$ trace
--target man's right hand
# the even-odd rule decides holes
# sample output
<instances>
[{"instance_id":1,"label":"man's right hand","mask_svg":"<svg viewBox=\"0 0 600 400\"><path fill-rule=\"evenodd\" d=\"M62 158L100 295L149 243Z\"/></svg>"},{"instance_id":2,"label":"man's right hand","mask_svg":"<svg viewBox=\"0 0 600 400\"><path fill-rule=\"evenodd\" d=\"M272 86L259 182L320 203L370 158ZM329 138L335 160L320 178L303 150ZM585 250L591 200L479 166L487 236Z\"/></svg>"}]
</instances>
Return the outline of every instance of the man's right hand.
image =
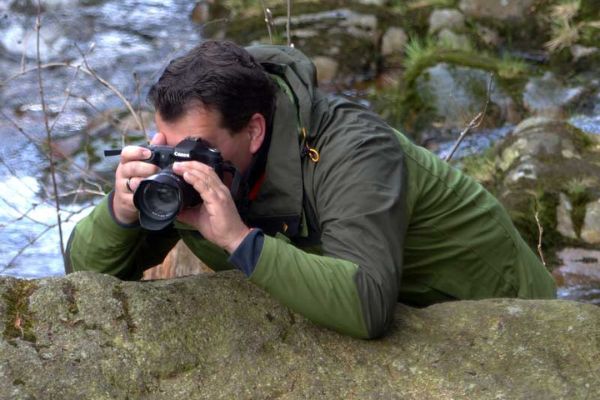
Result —
<instances>
[{"instance_id":1,"label":"man's right hand","mask_svg":"<svg viewBox=\"0 0 600 400\"><path fill-rule=\"evenodd\" d=\"M137 146L126 146L121 150L120 162L117 168L115 176L114 194L112 207L115 217L120 224L132 224L138 220L138 211L135 207L133 201L133 194L142 180L158 172L159 168L152 164L142 161L149 159L151 155L151 150ZM166 140L165 135L159 132L155 134L151 141L151 145L166 145Z\"/></svg>"}]
</instances>

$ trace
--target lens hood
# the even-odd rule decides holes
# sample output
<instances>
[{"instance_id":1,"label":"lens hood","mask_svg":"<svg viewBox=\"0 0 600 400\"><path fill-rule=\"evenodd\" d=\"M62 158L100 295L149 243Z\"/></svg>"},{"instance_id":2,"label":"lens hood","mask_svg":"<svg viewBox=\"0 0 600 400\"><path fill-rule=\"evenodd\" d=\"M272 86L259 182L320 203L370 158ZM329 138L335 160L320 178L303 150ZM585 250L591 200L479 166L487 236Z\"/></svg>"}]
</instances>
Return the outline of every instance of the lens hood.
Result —
<instances>
[{"instance_id":1,"label":"lens hood","mask_svg":"<svg viewBox=\"0 0 600 400\"><path fill-rule=\"evenodd\" d=\"M139 215L140 225L145 229L155 231L164 229L174 221L177 215L183 208L192 206L200 202L200 197L196 191L179 176L168 170L163 170L158 173L143 180L141 182L134 194L134 204L139 211Z\"/></svg>"}]
</instances>

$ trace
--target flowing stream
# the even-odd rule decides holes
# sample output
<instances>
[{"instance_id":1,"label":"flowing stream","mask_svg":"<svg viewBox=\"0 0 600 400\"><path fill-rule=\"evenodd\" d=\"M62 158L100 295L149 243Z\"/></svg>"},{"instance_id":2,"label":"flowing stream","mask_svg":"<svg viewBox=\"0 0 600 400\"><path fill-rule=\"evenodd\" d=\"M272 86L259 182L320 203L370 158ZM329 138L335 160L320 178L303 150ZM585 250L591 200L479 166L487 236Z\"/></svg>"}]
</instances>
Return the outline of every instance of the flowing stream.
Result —
<instances>
[{"instance_id":1,"label":"flowing stream","mask_svg":"<svg viewBox=\"0 0 600 400\"><path fill-rule=\"evenodd\" d=\"M137 108L150 82L170 59L194 46L201 37L198 28L189 18L195 2L159 0L94 1L54 0L41 2L47 6L41 15L39 50L41 64L66 63L70 65L43 69L44 92L53 138L67 138L77 135L104 110L124 109L123 100L92 77L74 67L80 65L93 69L97 76L107 81ZM36 66L38 52L36 26L37 9L24 1L0 1L0 132L0 239L0 274L29 278L63 274L56 208L48 178L49 161L42 147L46 133ZM89 204L101 198L96 196L84 202L78 201L71 204L71 198L61 198L62 235L65 243L76 221L89 212ZM97 183L91 182L88 190L96 190ZM75 159L74 164L85 164L85 160ZM69 176L63 174L62 182L69 181ZM67 91L70 95L65 105Z\"/></svg>"}]
</instances>

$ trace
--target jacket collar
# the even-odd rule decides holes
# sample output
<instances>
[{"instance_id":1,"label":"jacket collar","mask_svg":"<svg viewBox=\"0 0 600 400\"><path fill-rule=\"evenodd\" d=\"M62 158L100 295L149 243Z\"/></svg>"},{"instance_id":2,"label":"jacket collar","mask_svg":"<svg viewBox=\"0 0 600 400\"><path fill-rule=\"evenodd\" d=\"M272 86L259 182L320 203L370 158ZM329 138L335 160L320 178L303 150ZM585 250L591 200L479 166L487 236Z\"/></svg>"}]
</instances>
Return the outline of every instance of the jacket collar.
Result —
<instances>
[{"instance_id":1,"label":"jacket collar","mask_svg":"<svg viewBox=\"0 0 600 400\"><path fill-rule=\"evenodd\" d=\"M246 218L249 223L262 229L265 233L273 235L280 232L290 236L295 236L299 229L300 218L302 211L303 189L303 183L301 167L301 145L297 122L298 118L296 107L284 90L279 89L276 96L276 108L273 120L273 126L265 171L265 178L255 199L250 205Z\"/></svg>"},{"instance_id":2,"label":"jacket collar","mask_svg":"<svg viewBox=\"0 0 600 400\"><path fill-rule=\"evenodd\" d=\"M272 74L279 87L276 96L276 105L266 166L265 179L259 190L257 197L250 205L246 218L249 223L272 235L280 232L290 237L296 236L300 229L303 200L302 151L303 143L300 131L301 127L308 128L311 121L312 105L316 81L316 71L314 65L306 56L296 49L284 46L254 46L247 49L268 73Z\"/></svg>"}]
</instances>

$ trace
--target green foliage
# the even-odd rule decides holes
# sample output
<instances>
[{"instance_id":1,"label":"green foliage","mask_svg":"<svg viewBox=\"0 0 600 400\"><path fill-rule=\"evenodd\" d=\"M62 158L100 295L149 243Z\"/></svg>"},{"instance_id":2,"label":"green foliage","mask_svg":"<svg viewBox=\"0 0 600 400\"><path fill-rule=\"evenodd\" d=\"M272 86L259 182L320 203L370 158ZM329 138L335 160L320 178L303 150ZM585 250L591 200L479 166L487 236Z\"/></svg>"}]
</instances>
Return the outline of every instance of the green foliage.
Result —
<instances>
[{"instance_id":1,"label":"green foliage","mask_svg":"<svg viewBox=\"0 0 600 400\"><path fill-rule=\"evenodd\" d=\"M409 112L422 115L429 107L417 95L414 87L415 81L424 70L441 62L473 68L487 70L504 80L504 84L510 85L512 81L525 77L529 70L529 65L524 61L507 55L502 58L496 57L485 52L478 52L468 47L459 47L445 41L435 41L430 36L423 40L412 36L405 48L404 73L401 85L384 89L371 99L375 110L395 126L400 126L407 123L411 118Z\"/></svg>"},{"instance_id":2,"label":"green foliage","mask_svg":"<svg viewBox=\"0 0 600 400\"><path fill-rule=\"evenodd\" d=\"M494 181L498 172L493 157L493 148L489 148L484 154L468 156L462 159L460 163L461 170L485 186L489 190L493 191Z\"/></svg>"},{"instance_id":3,"label":"green foliage","mask_svg":"<svg viewBox=\"0 0 600 400\"><path fill-rule=\"evenodd\" d=\"M525 76L529 70L529 65L524 61L520 59L506 55L499 60L496 72L502 78L509 79L513 79Z\"/></svg>"},{"instance_id":4,"label":"green foliage","mask_svg":"<svg viewBox=\"0 0 600 400\"><path fill-rule=\"evenodd\" d=\"M575 231L579 233L583 225L586 211L586 204L592 199L588 188L595 184L589 179L573 178L567 182L563 188L567 193L573 207L571 215Z\"/></svg>"},{"instance_id":5,"label":"green foliage","mask_svg":"<svg viewBox=\"0 0 600 400\"><path fill-rule=\"evenodd\" d=\"M556 265L555 254L556 246L563 240L557 230L557 224L556 211L559 204L558 194L545 191L541 188L537 189L526 194L523 200L526 204L522 207L509 209L510 216L516 227L524 239L537 255L537 246L539 242L540 228L543 229L541 244L542 244L542 250L549 265ZM536 219L536 214L539 221L539 227Z\"/></svg>"},{"instance_id":6,"label":"green foliage","mask_svg":"<svg viewBox=\"0 0 600 400\"><path fill-rule=\"evenodd\" d=\"M600 40L600 17L598 14L598 4L592 5L593 1L577 0L563 0L552 6L548 16L548 21L551 27L551 38L545 43L545 47L552 53L557 53L564 49L567 49L576 44L580 44L588 46L597 46L598 40Z\"/></svg>"}]
</instances>

